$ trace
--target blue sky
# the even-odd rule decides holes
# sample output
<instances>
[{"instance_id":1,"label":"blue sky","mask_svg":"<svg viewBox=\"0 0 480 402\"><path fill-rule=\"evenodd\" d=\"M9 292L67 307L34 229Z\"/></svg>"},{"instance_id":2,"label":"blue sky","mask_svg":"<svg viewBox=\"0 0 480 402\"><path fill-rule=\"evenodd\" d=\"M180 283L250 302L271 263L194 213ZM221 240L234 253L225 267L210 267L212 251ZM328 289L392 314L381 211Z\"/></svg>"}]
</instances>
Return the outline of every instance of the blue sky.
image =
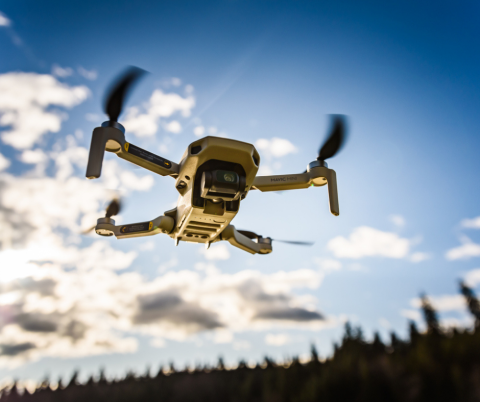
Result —
<instances>
[{"instance_id":1,"label":"blue sky","mask_svg":"<svg viewBox=\"0 0 480 402\"><path fill-rule=\"evenodd\" d=\"M346 319L362 325L368 337L377 329L387 339L390 329L404 335L408 318L418 319L418 295L422 290L432 297L445 325L471 325L457 294L457 279L464 278L479 291L480 221L478 175L479 128L479 5L473 1L428 3L339 2L332 4L305 1L123 2L58 2L6 1L0 10L0 172L1 264L0 271L2 315L0 378L39 381L45 374L68 377L77 367L85 377L103 366L109 375L119 375L132 368L140 371L173 361L179 366L216 360L220 354L232 365L241 357L255 361L267 354L276 358L307 353L310 341L315 343L324 357L330 353ZM329 112L349 115L350 141L329 166L337 171L341 216L331 216L325 188L271 194L249 193L233 224L274 238L316 241L311 249L277 244L270 256L251 256L226 244L205 253L201 246L185 243L176 248L168 236L119 241L78 234L94 223L112 194L120 194L126 203L120 221L135 222L156 217L172 207L177 197L171 178L156 177L109 155L103 178L95 182L83 180L91 130L105 120L101 107L105 88L125 65L136 65L150 72L132 94L123 117L129 141L175 161L199 135L220 135L256 144L262 158L262 172L283 173L301 172L314 158L327 130ZM212 330L164 315L145 324L139 317L142 297L180 291L184 309L201 307L220 318L223 327ZM299 307L321 313L325 319L314 322L254 320L251 313L265 307L237 297L242 288L287 300L283 308ZM31 326L40 318L50 324L41 331ZM278 148L261 148L262 141Z\"/></svg>"}]
</instances>

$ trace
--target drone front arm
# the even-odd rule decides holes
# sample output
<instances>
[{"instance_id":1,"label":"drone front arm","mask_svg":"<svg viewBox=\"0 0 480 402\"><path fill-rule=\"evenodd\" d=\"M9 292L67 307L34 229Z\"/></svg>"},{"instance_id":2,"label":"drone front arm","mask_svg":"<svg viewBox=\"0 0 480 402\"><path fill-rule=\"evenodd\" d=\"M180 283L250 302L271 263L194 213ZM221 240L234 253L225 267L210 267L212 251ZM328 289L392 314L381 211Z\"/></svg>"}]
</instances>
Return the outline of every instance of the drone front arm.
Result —
<instances>
[{"instance_id":1,"label":"drone front arm","mask_svg":"<svg viewBox=\"0 0 480 402\"><path fill-rule=\"evenodd\" d=\"M221 234L221 240L225 240L234 246L248 252L252 254L268 254L272 252L272 247L270 241L263 243L253 241L249 238L238 232L233 225L228 225Z\"/></svg>"},{"instance_id":2,"label":"drone front arm","mask_svg":"<svg viewBox=\"0 0 480 402\"><path fill-rule=\"evenodd\" d=\"M105 236L115 235L119 239L135 237L140 237L156 235L156 234L163 233L167 234L171 232L174 227L174 218L167 216L160 216L151 221L115 226L114 220L110 218L102 218L98 219L95 229L96 233Z\"/></svg>"},{"instance_id":3,"label":"drone front arm","mask_svg":"<svg viewBox=\"0 0 480 402\"><path fill-rule=\"evenodd\" d=\"M339 214L339 207L336 174L334 170L321 166L312 168L307 173L284 175L262 176L256 177L252 185L252 189L257 189L263 192L274 191L279 191L290 190L321 186L328 184L330 210L333 215L338 216Z\"/></svg>"},{"instance_id":4,"label":"drone front arm","mask_svg":"<svg viewBox=\"0 0 480 402\"><path fill-rule=\"evenodd\" d=\"M179 170L179 165L136 146L125 141L125 135L119 128L113 127L99 127L93 130L86 175L87 179L94 179L100 177L104 156L104 150L115 153L119 157L146 169L163 176L170 176L177 177Z\"/></svg>"}]
</instances>

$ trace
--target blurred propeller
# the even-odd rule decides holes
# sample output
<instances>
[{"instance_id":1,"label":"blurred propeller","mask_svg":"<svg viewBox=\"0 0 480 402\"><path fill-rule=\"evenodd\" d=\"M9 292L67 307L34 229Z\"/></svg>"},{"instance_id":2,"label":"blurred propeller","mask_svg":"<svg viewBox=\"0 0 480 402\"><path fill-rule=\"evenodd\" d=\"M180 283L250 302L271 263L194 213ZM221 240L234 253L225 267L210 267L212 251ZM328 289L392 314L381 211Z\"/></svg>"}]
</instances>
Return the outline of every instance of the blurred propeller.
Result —
<instances>
[{"instance_id":1,"label":"blurred propeller","mask_svg":"<svg viewBox=\"0 0 480 402\"><path fill-rule=\"evenodd\" d=\"M281 242L284 243L296 245L312 246L315 243L313 242L296 241L282 240L274 239L270 238L271 241ZM253 240L256 239L258 242L258 239L263 237L251 231L241 230L236 230L240 233L249 238Z\"/></svg>"},{"instance_id":2,"label":"blurred propeller","mask_svg":"<svg viewBox=\"0 0 480 402\"><path fill-rule=\"evenodd\" d=\"M314 242L296 241L283 240L275 239L270 239L273 241L285 243L294 245L298 245L311 246L315 243Z\"/></svg>"},{"instance_id":3,"label":"blurred propeller","mask_svg":"<svg viewBox=\"0 0 480 402\"><path fill-rule=\"evenodd\" d=\"M106 218L110 218L113 216L118 215L121 210L121 203L119 199L118 198L114 198L109 204L106 209L105 216ZM82 232L82 234L87 234L93 230L95 229L96 225L95 225L90 228Z\"/></svg>"},{"instance_id":4,"label":"blurred propeller","mask_svg":"<svg viewBox=\"0 0 480 402\"><path fill-rule=\"evenodd\" d=\"M111 201L106 210L105 218L110 218L116 215L120 212L121 208L121 204L119 199L116 198Z\"/></svg>"},{"instance_id":5,"label":"blurred propeller","mask_svg":"<svg viewBox=\"0 0 480 402\"><path fill-rule=\"evenodd\" d=\"M319 154L316 160L323 161L332 157L337 154L342 147L346 141L346 120L345 116L341 115L331 115L332 121L332 125L329 136L322 146L319 150Z\"/></svg>"},{"instance_id":6,"label":"blurred propeller","mask_svg":"<svg viewBox=\"0 0 480 402\"><path fill-rule=\"evenodd\" d=\"M146 73L146 71L137 67L131 66L126 69L114 82L107 93L105 104L105 112L108 116L110 121L117 121L119 116L121 113L126 97L138 79Z\"/></svg>"}]
</instances>

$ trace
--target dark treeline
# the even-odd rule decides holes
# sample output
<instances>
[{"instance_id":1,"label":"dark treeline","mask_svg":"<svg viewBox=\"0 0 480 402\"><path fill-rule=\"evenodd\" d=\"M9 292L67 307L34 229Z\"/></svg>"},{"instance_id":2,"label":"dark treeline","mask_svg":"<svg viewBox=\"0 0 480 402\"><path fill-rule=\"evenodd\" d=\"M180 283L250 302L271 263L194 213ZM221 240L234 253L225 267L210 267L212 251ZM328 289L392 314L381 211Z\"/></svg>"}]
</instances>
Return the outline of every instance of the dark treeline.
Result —
<instances>
[{"instance_id":1,"label":"dark treeline","mask_svg":"<svg viewBox=\"0 0 480 402\"><path fill-rule=\"evenodd\" d=\"M2 391L1 401L55 402L60 401L85 402L107 401L111 402L156 401L166 402L241 401L249 402L262 401L268 402L353 401L437 401L480 401L480 303L470 287L460 282L460 290L466 300L468 309L475 319L475 327L471 329L445 329L440 326L437 315L426 296L422 296L422 308L427 330L423 333L419 332L414 322L409 322L409 339L403 340L392 333L388 343L383 343L378 333L370 343L364 339L361 328L354 328L347 322L342 342L335 346L334 355L321 362L313 345L311 351L311 361L302 364L297 357L281 364L267 358L253 369L241 361L236 369L227 370L220 358L217 367L200 367L178 371L172 366L166 370L160 369L155 376L127 374L125 378L108 381L102 373L96 380L92 377L84 384L78 383L76 373L68 383L52 389L46 380L31 394L27 391L20 395L15 385Z\"/></svg>"}]
</instances>

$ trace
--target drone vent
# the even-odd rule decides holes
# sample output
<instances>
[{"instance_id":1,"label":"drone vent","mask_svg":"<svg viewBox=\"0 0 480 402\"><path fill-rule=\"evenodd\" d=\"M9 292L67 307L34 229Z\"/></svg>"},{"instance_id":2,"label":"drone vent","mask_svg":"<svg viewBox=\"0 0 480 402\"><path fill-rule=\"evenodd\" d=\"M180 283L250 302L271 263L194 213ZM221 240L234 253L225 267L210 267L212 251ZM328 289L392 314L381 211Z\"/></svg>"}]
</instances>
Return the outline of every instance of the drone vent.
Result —
<instances>
[{"instance_id":1,"label":"drone vent","mask_svg":"<svg viewBox=\"0 0 480 402\"><path fill-rule=\"evenodd\" d=\"M220 228L221 226L220 224L210 223L195 221L193 221L193 220L189 222L189 224L202 227L213 228Z\"/></svg>"},{"instance_id":2,"label":"drone vent","mask_svg":"<svg viewBox=\"0 0 480 402\"><path fill-rule=\"evenodd\" d=\"M194 155L199 153L202 149L203 148L199 145L197 146L191 147L191 154Z\"/></svg>"},{"instance_id":3,"label":"drone vent","mask_svg":"<svg viewBox=\"0 0 480 402\"><path fill-rule=\"evenodd\" d=\"M218 230L214 228L208 228L196 226L191 225L187 225L186 229L187 231L192 230L194 230L204 232L215 232Z\"/></svg>"}]
</instances>

